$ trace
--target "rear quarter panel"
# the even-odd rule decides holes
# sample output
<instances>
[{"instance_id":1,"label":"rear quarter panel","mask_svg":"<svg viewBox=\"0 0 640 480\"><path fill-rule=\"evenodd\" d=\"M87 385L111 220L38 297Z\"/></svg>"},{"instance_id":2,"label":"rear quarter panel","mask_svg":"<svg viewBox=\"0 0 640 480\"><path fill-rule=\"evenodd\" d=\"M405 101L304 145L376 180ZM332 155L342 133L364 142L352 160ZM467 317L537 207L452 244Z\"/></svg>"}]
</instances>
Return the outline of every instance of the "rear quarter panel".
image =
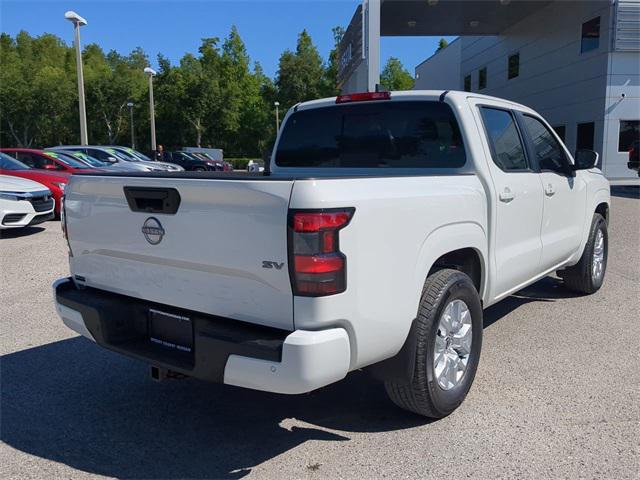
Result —
<instances>
[{"instance_id":1,"label":"rear quarter panel","mask_svg":"<svg viewBox=\"0 0 640 480\"><path fill-rule=\"evenodd\" d=\"M427 273L437 258L450 251L468 247L476 249L485 263L487 242L485 231L487 221L486 198L482 185L475 175L470 175L299 180L295 182L289 208L323 208L356 207L350 224L340 232L340 250L347 256L347 290L342 294L320 298L294 297L294 323L296 329L316 329L340 326L349 331L352 351L351 369L359 368L395 355L404 343L417 312L420 296Z\"/></svg>"}]
</instances>

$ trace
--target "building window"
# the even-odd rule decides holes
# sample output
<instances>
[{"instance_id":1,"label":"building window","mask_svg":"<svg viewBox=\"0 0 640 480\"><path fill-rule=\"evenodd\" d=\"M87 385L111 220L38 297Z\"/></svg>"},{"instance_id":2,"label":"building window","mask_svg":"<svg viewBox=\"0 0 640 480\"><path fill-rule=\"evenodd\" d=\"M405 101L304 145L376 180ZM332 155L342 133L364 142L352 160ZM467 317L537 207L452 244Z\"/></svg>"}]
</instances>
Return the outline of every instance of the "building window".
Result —
<instances>
[{"instance_id":1,"label":"building window","mask_svg":"<svg viewBox=\"0 0 640 480\"><path fill-rule=\"evenodd\" d=\"M471 75L466 75L464 78L464 90L468 92L471 92Z\"/></svg>"},{"instance_id":2,"label":"building window","mask_svg":"<svg viewBox=\"0 0 640 480\"><path fill-rule=\"evenodd\" d=\"M512 79L519 76L519 53L508 56L508 79Z\"/></svg>"},{"instance_id":3,"label":"building window","mask_svg":"<svg viewBox=\"0 0 640 480\"><path fill-rule=\"evenodd\" d=\"M558 136L562 141L564 144L566 137L566 127L563 125L557 125L559 126L554 126L552 127Z\"/></svg>"},{"instance_id":4,"label":"building window","mask_svg":"<svg viewBox=\"0 0 640 480\"><path fill-rule=\"evenodd\" d=\"M620 120L619 143L618 152L627 152L631 149L632 143L640 141L640 120Z\"/></svg>"},{"instance_id":5,"label":"building window","mask_svg":"<svg viewBox=\"0 0 640 480\"><path fill-rule=\"evenodd\" d=\"M576 150L585 149L590 150L594 150L594 139L595 125L592 121L588 123L577 124L577 133Z\"/></svg>"},{"instance_id":6,"label":"building window","mask_svg":"<svg viewBox=\"0 0 640 480\"><path fill-rule=\"evenodd\" d=\"M479 70L479 74L478 85L479 90L486 88L487 84L487 69L488 68L484 67L483 68Z\"/></svg>"},{"instance_id":7,"label":"building window","mask_svg":"<svg viewBox=\"0 0 640 480\"><path fill-rule=\"evenodd\" d=\"M583 53L598 49L599 45L600 33L600 17L597 17L582 24L581 45L581 53Z\"/></svg>"}]
</instances>

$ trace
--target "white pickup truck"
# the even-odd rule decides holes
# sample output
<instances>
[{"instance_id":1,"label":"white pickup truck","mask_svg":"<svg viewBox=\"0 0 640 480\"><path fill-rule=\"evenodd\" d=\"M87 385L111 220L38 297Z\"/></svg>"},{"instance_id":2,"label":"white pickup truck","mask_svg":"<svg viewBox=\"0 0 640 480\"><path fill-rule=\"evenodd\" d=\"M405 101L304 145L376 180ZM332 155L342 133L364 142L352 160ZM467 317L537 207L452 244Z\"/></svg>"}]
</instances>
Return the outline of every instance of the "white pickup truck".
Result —
<instances>
[{"instance_id":1,"label":"white pickup truck","mask_svg":"<svg viewBox=\"0 0 640 480\"><path fill-rule=\"evenodd\" d=\"M610 188L597 165L597 153L581 150L573 157L542 117L529 108L500 99L463 92L417 91L356 94L298 104L287 113L267 172L253 175L206 172L100 173L73 176L66 190L63 222L69 249L71 277L54 283L57 311L66 325L105 348L149 363L155 379L178 374L254 389L289 394L308 392L344 378L349 372L365 368L384 382L391 399L400 407L428 417L444 417L460 405L472 384L480 358L484 309L545 276L558 272L568 289L591 294L601 287L607 263Z\"/></svg>"}]
</instances>

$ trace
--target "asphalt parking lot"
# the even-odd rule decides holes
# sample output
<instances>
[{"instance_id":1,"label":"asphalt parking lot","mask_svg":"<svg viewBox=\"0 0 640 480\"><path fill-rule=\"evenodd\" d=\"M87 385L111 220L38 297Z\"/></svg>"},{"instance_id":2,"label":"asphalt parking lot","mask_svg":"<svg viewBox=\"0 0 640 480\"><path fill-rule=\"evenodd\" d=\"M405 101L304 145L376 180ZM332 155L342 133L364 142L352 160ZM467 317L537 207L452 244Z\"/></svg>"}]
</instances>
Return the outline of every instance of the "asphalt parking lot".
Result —
<instances>
[{"instance_id":1,"label":"asphalt parking lot","mask_svg":"<svg viewBox=\"0 0 640 480\"><path fill-rule=\"evenodd\" d=\"M65 328L54 312L50 284L68 273L65 245L58 222L6 234L0 239L1 413L0 477L5 478L80 478L98 476L129 478L580 478L639 479L640 466L640 201L637 188L614 190L607 278L601 292L586 298L568 293L557 279L549 277L486 311L482 359L474 385L464 405L448 418L430 423L395 408L376 381L357 371L342 382L303 396L279 396L186 379L155 383L148 378L148 366L103 350Z\"/></svg>"}]
</instances>

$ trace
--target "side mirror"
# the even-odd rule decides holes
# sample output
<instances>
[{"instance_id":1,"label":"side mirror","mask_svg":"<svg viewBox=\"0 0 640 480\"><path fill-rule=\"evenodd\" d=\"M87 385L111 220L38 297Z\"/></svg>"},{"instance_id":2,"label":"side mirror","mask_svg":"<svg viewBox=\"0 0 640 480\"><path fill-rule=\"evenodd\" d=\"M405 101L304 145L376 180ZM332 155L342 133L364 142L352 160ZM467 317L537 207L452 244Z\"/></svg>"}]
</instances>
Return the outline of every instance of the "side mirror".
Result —
<instances>
[{"instance_id":1,"label":"side mirror","mask_svg":"<svg viewBox=\"0 0 640 480\"><path fill-rule=\"evenodd\" d=\"M598 164L599 156L597 152L591 150L585 149L580 149L576 151L574 158L575 163L572 170L587 170L593 168Z\"/></svg>"},{"instance_id":2,"label":"side mirror","mask_svg":"<svg viewBox=\"0 0 640 480\"><path fill-rule=\"evenodd\" d=\"M114 157L110 156L108 158L107 156L107 161L111 163L117 163L118 161L118 159Z\"/></svg>"}]
</instances>

